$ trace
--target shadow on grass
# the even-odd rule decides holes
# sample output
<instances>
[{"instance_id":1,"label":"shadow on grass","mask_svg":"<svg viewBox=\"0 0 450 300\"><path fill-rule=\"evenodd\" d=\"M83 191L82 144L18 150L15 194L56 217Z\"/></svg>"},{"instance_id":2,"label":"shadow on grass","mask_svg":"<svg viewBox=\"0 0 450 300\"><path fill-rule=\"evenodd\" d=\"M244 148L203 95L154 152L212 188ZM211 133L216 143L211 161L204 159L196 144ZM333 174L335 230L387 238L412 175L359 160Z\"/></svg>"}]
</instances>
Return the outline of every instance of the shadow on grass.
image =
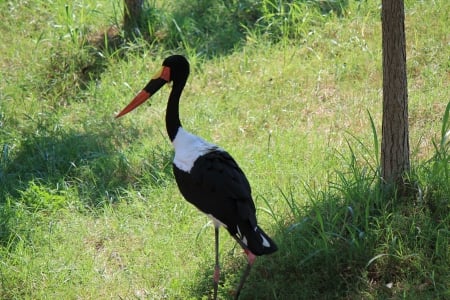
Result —
<instances>
[{"instance_id":1,"label":"shadow on grass","mask_svg":"<svg viewBox=\"0 0 450 300\"><path fill-rule=\"evenodd\" d=\"M288 213L274 216L277 228L273 237L279 247L279 251L271 255L258 258L239 299L386 299L403 295L413 299L446 299L448 292L449 223L448 204L443 202L448 196L429 194L418 200L414 195L406 199L394 194L385 195L378 183L374 181L376 178L353 165L349 174L343 174L324 191L308 191L308 204L298 204L297 193L281 193L289 208ZM242 262L232 260L232 264L223 269L223 273L232 275L222 289L227 291L234 287L242 271ZM204 295L207 285L211 286L211 272L207 272L199 284L198 295ZM417 184L423 187L432 187L433 177ZM437 219L434 207L440 205L439 210L446 212ZM223 298L233 298L224 293Z\"/></svg>"},{"instance_id":2,"label":"shadow on grass","mask_svg":"<svg viewBox=\"0 0 450 300\"><path fill-rule=\"evenodd\" d=\"M5 163L3 176L4 186L3 194L9 194L14 197L19 197L21 191L25 191L31 181L47 185L54 189L59 190L68 188L87 179L96 182L98 178L106 179L106 183L101 186L95 185L97 193L101 193L110 185L118 187L122 184L120 179L124 174L110 174L107 169L115 169L112 148L101 134L96 134L69 132L60 132L49 135L24 137L23 142L18 152L14 154L14 159ZM92 176L81 176L84 168L89 168ZM95 205L94 201L90 201L87 205Z\"/></svg>"},{"instance_id":3,"label":"shadow on grass","mask_svg":"<svg viewBox=\"0 0 450 300\"><path fill-rule=\"evenodd\" d=\"M371 248L372 242L369 237L365 235L355 215L351 215L347 206L335 198L329 198L308 207L298 207L295 218L277 221L278 227L273 237L279 247L278 251L271 255L258 257L244 286L239 299L352 299L353 293L365 284L364 277L367 273L366 264L374 256L374 249ZM245 259L236 256L224 259L229 263L222 268L223 276L219 294L221 299L233 299L233 292L245 267ZM204 297L210 294L212 287L212 261L210 266L202 266L204 273L198 285L192 292L191 297Z\"/></svg>"},{"instance_id":4,"label":"shadow on grass","mask_svg":"<svg viewBox=\"0 0 450 300\"><path fill-rule=\"evenodd\" d=\"M114 125L112 128L94 133L82 133L71 131L58 130L49 134L47 133L37 136L33 134L24 137L19 150L12 154L13 159L4 158L1 171L2 187L0 202L4 202L6 196L19 197L21 192L27 189L30 182L42 184L56 191L62 191L73 188L77 189L80 198L85 206L93 208L115 200L110 197L129 186L150 185L159 185L166 179L171 180L171 152L158 149L149 154L150 160L143 161L140 170L132 170L129 162L125 153L118 151L114 144L114 135L139 136L137 129L127 128L125 132L114 133Z\"/></svg>"},{"instance_id":5,"label":"shadow on grass","mask_svg":"<svg viewBox=\"0 0 450 300\"><path fill-rule=\"evenodd\" d=\"M126 136L140 136L135 127L117 128L122 125L113 124L95 132L78 132L71 130L67 131L60 129L49 131L36 131L40 133L28 133L22 137L22 143L15 149L9 149L7 144L3 145L4 150L0 162L0 221L0 239L7 242L10 237L11 227L10 218L14 218L14 211L17 204L31 212L42 211L50 213L69 204L84 211L95 211L115 202L131 187L138 189L143 186L152 186L159 187L172 179L171 160L172 152L161 149L153 149L147 154L148 159L139 161L139 166L133 166L128 159L129 154L119 151L116 144L126 142Z\"/></svg>"},{"instance_id":6,"label":"shadow on grass","mask_svg":"<svg viewBox=\"0 0 450 300\"><path fill-rule=\"evenodd\" d=\"M359 187L353 186L353 191L348 186L349 199L341 198L338 193L324 192L310 193L310 205L298 205L295 193L282 193L282 197L287 201L290 211L283 215L273 216L277 227L273 237L280 248L275 254L258 258L242 291L240 299L350 299L361 297L358 291L367 289L367 283L371 280L382 286L387 278L397 276L395 267L385 269L383 275L377 270L367 267L368 262L376 256L375 239L369 224L372 217L381 216L377 193L362 182ZM223 299L233 299L230 293L237 283L245 265L245 260L234 259L223 269L223 273L228 277L221 288ZM195 292L199 294L192 296L204 296L211 285L212 274L208 269Z\"/></svg>"},{"instance_id":7,"label":"shadow on grass","mask_svg":"<svg viewBox=\"0 0 450 300\"><path fill-rule=\"evenodd\" d=\"M301 38L298 28L307 17L308 13L302 12L307 7L319 16L333 12L342 17L348 4L347 0L333 0L311 1L300 0L292 1L255 1L251 0L227 1L182 0L169 9L166 5L160 8L154 4L146 6L142 15L142 20L139 20L141 36L151 44L157 44L167 49L183 48L188 52L195 51L197 56L201 56L205 58L213 58L226 55L241 47L256 34L275 42L279 41L284 37L295 39Z\"/></svg>"}]
</instances>

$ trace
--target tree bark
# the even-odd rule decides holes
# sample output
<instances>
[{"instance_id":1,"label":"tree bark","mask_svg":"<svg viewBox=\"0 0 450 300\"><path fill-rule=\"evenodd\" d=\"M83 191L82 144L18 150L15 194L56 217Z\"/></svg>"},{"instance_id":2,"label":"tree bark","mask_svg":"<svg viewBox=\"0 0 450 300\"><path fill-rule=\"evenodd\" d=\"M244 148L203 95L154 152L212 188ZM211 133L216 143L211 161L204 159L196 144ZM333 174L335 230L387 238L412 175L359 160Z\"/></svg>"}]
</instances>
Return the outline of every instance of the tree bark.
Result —
<instances>
[{"instance_id":1,"label":"tree bark","mask_svg":"<svg viewBox=\"0 0 450 300\"><path fill-rule=\"evenodd\" d=\"M382 176L386 184L395 184L403 186L403 175L410 169L409 148L408 111L407 77L406 68L406 43L404 21L404 0L382 0L382 39L383 61L383 108L382 131L381 160L381 166Z\"/></svg>"},{"instance_id":2,"label":"tree bark","mask_svg":"<svg viewBox=\"0 0 450 300\"><path fill-rule=\"evenodd\" d=\"M123 20L125 35L129 38L139 34L140 22L142 18L143 4L144 0L124 0L124 20Z\"/></svg>"}]
</instances>

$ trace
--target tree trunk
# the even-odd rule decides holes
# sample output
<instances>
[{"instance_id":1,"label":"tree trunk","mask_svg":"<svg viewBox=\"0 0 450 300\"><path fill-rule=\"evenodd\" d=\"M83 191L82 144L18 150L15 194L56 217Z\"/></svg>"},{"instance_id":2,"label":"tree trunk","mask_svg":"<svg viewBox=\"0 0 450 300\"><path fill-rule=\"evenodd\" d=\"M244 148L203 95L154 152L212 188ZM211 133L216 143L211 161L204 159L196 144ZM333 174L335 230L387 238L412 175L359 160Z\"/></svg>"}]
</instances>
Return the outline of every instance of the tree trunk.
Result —
<instances>
[{"instance_id":1,"label":"tree trunk","mask_svg":"<svg viewBox=\"0 0 450 300\"><path fill-rule=\"evenodd\" d=\"M124 22L123 20L125 34L128 39L140 34L139 33L140 22L142 18L143 4L144 0L125 0L124 3Z\"/></svg>"},{"instance_id":2,"label":"tree trunk","mask_svg":"<svg viewBox=\"0 0 450 300\"><path fill-rule=\"evenodd\" d=\"M402 177L406 171L410 169L409 150L408 109L407 80L406 69L406 44L404 22L404 0L382 0L382 33L383 67L383 109L382 132L381 159L381 168L383 180L387 184L397 184L402 191L404 186Z\"/></svg>"}]
</instances>

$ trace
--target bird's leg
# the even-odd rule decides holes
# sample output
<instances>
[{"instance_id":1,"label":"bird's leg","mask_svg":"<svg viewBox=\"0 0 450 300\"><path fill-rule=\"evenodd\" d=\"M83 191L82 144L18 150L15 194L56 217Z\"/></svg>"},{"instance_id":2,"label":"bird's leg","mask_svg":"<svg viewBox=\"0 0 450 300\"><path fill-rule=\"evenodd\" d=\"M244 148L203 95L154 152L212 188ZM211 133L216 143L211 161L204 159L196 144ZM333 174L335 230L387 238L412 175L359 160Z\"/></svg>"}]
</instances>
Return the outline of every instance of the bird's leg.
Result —
<instances>
[{"instance_id":1,"label":"bird's leg","mask_svg":"<svg viewBox=\"0 0 450 300\"><path fill-rule=\"evenodd\" d=\"M219 227L217 226L215 226L215 266L213 279L214 281L214 295L213 300L217 299L218 286L220 275L219 255Z\"/></svg>"},{"instance_id":2,"label":"bird's leg","mask_svg":"<svg viewBox=\"0 0 450 300\"><path fill-rule=\"evenodd\" d=\"M246 249L244 249L244 251L246 254L248 263L243 275L242 276L239 283L235 293L235 297L234 299L238 300L241 291L253 265L256 258L256 257L250 250Z\"/></svg>"}]
</instances>

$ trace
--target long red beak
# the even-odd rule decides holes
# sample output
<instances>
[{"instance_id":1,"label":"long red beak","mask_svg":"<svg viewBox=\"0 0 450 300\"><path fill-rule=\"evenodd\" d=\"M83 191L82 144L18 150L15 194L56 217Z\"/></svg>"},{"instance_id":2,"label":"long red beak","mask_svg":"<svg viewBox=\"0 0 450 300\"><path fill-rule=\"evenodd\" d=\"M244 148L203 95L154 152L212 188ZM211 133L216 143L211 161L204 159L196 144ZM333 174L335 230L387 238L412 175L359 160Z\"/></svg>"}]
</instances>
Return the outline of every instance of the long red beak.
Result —
<instances>
[{"instance_id":1,"label":"long red beak","mask_svg":"<svg viewBox=\"0 0 450 300\"><path fill-rule=\"evenodd\" d=\"M146 87L136 95L134 99L118 114L117 114L115 118L118 118L124 115L133 110L150 98L154 94L165 84L170 81L170 68L165 66L148 82Z\"/></svg>"},{"instance_id":2,"label":"long red beak","mask_svg":"<svg viewBox=\"0 0 450 300\"><path fill-rule=\"evenodd\" d=\"M146 101L151 95L147 91L143 90L141 91L140 91L130 103L118 114L117 114L115 118L118 118L126 114L134 109Z\"/></svg>"}]
</instances>

